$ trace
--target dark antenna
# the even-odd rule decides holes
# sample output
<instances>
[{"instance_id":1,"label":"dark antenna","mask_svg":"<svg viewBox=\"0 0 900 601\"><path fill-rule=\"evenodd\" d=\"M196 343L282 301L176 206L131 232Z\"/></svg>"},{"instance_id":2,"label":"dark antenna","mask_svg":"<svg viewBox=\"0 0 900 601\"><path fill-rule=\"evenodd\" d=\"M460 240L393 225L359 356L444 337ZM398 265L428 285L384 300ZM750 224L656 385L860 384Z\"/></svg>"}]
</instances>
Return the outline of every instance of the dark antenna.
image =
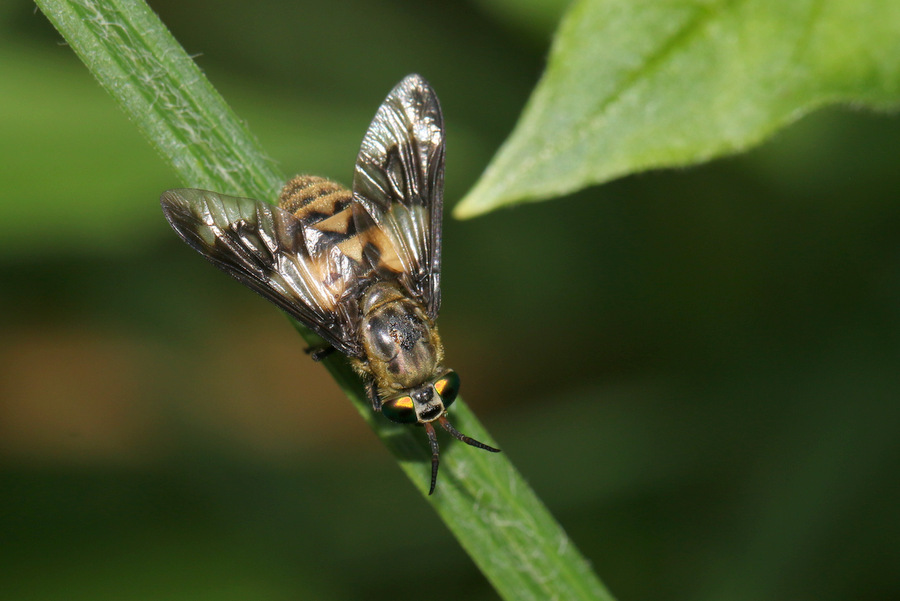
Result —
<instances>
[{"instance_id":1,"label":"dark antenna","mask_svg":"<svg viewBox=\"0 0 900 601\"><path fill-rule=\"evenodd\" d=\"M431 483L429 492L429 496L434 492L435 488L439 465L439 447L434 428L430 422L424 422L424 426L428 437L432 452L432 466Z\"/></svg>"},{"instance_id":2,"label":"dark antenna","mask_svg":"<svg viewBox=\"0 0 900 601\"><path fill-rule=\"evenodd\" d=\"M462 434L451 425L445 416L441 416L438 421L439 421L444 429L457 439L471 446L491 452L501 452L500 449L495 448L480 442ZM433 449L436 448L436 440L432 445ZM436 467L433 472L436 474ZM430 438L433 433L429 433ZM435 460L433 457L433 463Z\"/></svg>"}]
</instances>

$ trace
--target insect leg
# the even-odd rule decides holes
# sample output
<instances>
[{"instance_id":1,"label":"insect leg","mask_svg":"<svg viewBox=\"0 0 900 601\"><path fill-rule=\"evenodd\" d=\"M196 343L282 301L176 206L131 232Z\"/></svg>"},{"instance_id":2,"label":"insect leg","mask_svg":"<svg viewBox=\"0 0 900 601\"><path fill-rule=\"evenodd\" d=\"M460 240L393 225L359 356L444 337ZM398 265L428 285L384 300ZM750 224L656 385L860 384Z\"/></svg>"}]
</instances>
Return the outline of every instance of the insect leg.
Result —
<instances>
[{"instance_id":1,"label":"insect leg","mask_svg":"<svg viewBox=\"0 0 900 601\"><path fill-rule=\"evenodd\" d=\"M381 412L381 400L377 390L377 386L374 380L367 380L365 384L367 398L369 399L375 412Z\"/></svg>"},{"instance_id":2,"label":"insect leg","mask_svg":"<svg viewBox=\"0 0 900 601\"><path fill-rule=\"evenodd\" d=\"M314 361L319 362L332 353L336 350L332 345L326 345L328 346L314 347L308 347L303 351L308 354L309 354Z\"/></svg>"}]
</instances>

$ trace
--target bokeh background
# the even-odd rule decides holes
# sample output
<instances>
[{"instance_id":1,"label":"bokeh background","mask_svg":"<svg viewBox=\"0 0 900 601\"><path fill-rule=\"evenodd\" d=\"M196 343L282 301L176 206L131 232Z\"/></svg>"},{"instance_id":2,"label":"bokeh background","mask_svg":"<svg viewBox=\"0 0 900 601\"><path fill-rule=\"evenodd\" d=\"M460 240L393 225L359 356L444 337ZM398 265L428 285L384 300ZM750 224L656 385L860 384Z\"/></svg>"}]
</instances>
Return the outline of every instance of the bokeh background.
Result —
<instances>
[{"instance_id":1,"label":"bokeh background","mask_svg":"<svg viewBox=\"0 0 900 601\"><path fill-rule=\"evenodd\" d=\"M880 600L900 598L900 202L900 119L830 108L809 116L750 153L696 168L637 175L563 199L506 210L465 222L446 220L442 330L450 363L462 374L465 397L620 600ZM495 593L391 459L278 311L207 264L174 237L156 203L161 190L181 184L31 4L19 0L0 4L0 473L0 598L12 600L213 599L496 599ZM285 172L313 172L349 182L359 142L383 95L406 73L422 72L439 92L447 123L446 201L450 207L466 192L512 127L539 74L562 2L425 3L408 1L155 0L152 5Z\"/></svg>"}]
</instances>

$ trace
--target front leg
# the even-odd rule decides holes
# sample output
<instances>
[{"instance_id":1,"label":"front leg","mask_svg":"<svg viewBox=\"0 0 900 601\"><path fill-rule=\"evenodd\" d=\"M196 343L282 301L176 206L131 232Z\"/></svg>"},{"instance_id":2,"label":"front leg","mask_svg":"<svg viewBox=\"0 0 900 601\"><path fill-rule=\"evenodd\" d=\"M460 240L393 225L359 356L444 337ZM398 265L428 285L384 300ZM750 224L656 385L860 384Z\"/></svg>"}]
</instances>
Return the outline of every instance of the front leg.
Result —
<instances>
[{"instance_id":1,"label":"front leg","mask_svg":"<svg viewBox=\"0 0 900 601\"><path fill-rule=\"evenodd\" d=\"M326 346L311 346L304 349L305 353L309 354L314 361L319 362L336 350L332 345L328 345Z\"/></svg>"},{"instance_id":2,"label":"front leg","mask_svg":"<svg viewBox=\"0 0 900 601\"><path fill-rule=\"evenodd\" d=\"M370 379L367 380L365 385L367 397L371 403L374 411L379 413L381 410L381 400L377 390L377 386L374 380Z\"/></svg>"}]
</instances>

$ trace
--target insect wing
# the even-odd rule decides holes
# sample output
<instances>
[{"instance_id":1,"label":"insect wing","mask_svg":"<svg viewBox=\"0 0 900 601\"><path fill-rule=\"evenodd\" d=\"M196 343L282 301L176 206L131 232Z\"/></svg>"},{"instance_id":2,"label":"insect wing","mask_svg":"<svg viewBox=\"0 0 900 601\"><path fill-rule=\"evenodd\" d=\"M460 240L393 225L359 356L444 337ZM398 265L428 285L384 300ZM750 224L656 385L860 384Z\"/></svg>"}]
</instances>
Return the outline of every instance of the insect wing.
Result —
<instances>
[{"instance_id":1,"label":"insect wing","mask_svg":"<svg viewBox=\"0 0 900 601\"><path fill-rule=\"evenodd\" d=\"M309 327L341 352L356 356L361 354L352 324L357 322L355 292L357 264L332 246L323 247L315 256L311 252L317 245L308 236L303 225L289 213L278 207L256 200L228 196L208 191L192 189L176 189L163 192L161 202L166 219L183 240L213 263Z\"/></svg>"},{"instance_id":2,"label":"insect wing","mask_svg":"<svg viewBox=\"0 0 900 601\"><path fill-rule=\"evenodd\" d=\"M394 88L380 107L367 132L358 155L353 183L356 229L364 237L365 259L378 278L396 278L424 304L430 317L436 318L440 305L440 268L444 146L443 122L440 106L436 95L428 83L419 75L409 75Z\"/></svg>"}]
</instances>

